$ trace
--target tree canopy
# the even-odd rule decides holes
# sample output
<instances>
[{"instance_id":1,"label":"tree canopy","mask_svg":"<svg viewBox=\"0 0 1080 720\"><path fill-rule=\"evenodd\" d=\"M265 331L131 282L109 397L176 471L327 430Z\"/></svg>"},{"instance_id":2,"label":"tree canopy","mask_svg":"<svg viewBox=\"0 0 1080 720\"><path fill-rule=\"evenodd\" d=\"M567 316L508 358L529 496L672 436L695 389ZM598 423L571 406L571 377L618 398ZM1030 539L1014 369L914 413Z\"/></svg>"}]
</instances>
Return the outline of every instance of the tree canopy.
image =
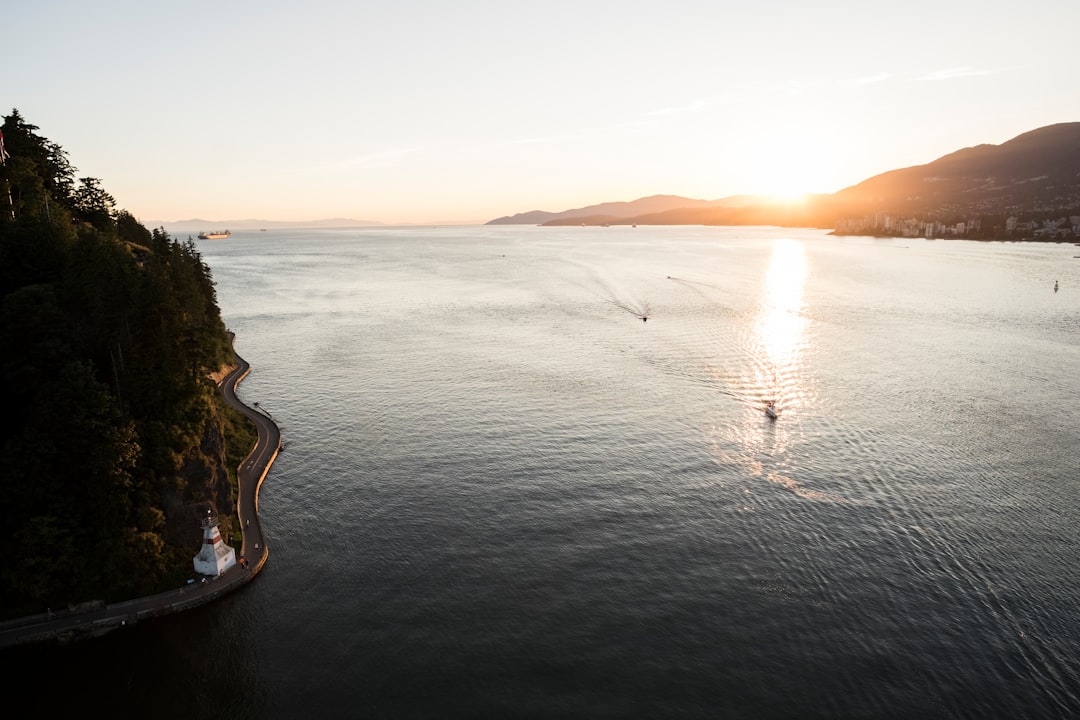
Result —
<instances>
[{"instance_id":1,"label":"tree canopy","mask_svg":"<svg viewBox=\"0 0 1080 720\"><path fill-rule=\"evenodd\" d=\"M64 150L13 110L0 127L7 155L0 166L0 380L8 418L0 470L0 532L9 560L0 565L0 609L6 616L93 599L113 601L163 588L191 571L193 504L215 505L213 493L185 476L185 469L210 434L222 434L216 387L207 375L232 359L228 337L220 316L211 273L192 240L176 241L161 228L150 231L117 205L95 177L78 178Z\"/></svg>"}]
</instances>

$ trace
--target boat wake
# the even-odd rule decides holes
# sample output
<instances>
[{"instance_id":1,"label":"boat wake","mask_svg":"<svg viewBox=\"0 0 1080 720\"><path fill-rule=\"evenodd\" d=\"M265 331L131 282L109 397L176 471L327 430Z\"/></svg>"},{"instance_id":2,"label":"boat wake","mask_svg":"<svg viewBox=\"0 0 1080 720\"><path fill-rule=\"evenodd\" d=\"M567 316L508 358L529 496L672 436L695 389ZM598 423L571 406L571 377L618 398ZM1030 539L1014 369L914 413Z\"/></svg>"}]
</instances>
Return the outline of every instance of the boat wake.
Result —
<instances>
[{"instance_id":1,"label":"boat wake","mask_svg":"<svg viewBox=\"0 0 1080 720\"><path fill-rule=\"evenodd\" d=\"M646 303L639 306L631 306L615 300L607 299L606 302L637 317L643 321L647 321L651 314L651 307Z\"/></svg>"}]
</instances>

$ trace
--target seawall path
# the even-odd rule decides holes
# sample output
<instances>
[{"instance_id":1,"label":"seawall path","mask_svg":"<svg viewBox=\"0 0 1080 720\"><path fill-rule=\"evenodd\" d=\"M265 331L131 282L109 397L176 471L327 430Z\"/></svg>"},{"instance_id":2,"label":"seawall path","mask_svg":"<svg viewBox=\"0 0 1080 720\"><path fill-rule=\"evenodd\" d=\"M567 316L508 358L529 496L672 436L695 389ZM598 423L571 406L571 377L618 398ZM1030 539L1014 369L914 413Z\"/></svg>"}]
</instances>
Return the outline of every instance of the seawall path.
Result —
<instances>
[{"instance_id":1,"label":"seawall path","mask_svg":"<svg viewBox=\"0 0 1080 720\"><path fill-rule=\"evenodd\" d=\"M230 406L240 411L257 425L258 437L255 446L237 469L238 481L237 510L243 538L239 553L248 560L248 568L243 568L239 562L220 576L154 595L111 604L89 603L77 609L43 613L0 623L0 648L31 643L51 641L62 642L100 635L148 619L186 610L206 604L246 585L263 569L268 558L268 549L261 530L258 513L258 492L281 448L280 430L269 416L243 404L236 395L237 385L250 373L250 365L234 353L237 365L218 383L224 400Z\"/></svg>"}]
</instances>

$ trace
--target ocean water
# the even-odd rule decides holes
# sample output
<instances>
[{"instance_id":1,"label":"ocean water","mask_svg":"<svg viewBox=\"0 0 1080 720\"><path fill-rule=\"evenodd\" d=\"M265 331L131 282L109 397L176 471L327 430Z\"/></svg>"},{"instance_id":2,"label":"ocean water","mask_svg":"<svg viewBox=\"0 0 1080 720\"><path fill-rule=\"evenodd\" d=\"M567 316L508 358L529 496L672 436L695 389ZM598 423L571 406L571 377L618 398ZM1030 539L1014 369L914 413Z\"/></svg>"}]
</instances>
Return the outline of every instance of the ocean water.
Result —
<instances>
[{"instance_id":1,"label":"ocean water","mask_svg":"<svg viewBox=\"0 0 1080 720\"><path fill-rule=\"evenodd\" d=\"M66 689L39 701L47 712L107 710L114 716L267 718L338 717L1066 718L1080 716L1080 261L1074 246L830 237L821 231L766 228L625 228L452 227L248 232L198 244L214 275L223 316L253 370L239 394L274 415L286 446L263 487L259 509L271 550L269 566L247 589L212 606L69 646L21 649L9 687L19 693L44 675ZM781 413L774 422L762 410L772 399Z\"/></svg>"}]
</instances>

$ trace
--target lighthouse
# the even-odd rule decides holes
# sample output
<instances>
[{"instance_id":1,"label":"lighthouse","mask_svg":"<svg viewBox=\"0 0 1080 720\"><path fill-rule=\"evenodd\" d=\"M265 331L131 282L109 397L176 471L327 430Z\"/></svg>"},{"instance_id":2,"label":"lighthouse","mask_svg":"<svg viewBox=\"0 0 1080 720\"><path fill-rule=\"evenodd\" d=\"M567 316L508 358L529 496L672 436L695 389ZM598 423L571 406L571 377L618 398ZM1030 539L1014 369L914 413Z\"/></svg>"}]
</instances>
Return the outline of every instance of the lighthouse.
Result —
<instances>
[{"instance_id":1,"label":"lighthouse","mask_svg":"<svg viewBox=\"0 0 1080 720\"><path fill-rule=\"evenodd\" d=\"M218 519L208 511L207 516L202 522L203 532L203 542L201 550L193 559L195 572L205 575L218 576L236 564L235 549L225 544L221 537L218 527Z\"/></svg>"}]
</instances>

